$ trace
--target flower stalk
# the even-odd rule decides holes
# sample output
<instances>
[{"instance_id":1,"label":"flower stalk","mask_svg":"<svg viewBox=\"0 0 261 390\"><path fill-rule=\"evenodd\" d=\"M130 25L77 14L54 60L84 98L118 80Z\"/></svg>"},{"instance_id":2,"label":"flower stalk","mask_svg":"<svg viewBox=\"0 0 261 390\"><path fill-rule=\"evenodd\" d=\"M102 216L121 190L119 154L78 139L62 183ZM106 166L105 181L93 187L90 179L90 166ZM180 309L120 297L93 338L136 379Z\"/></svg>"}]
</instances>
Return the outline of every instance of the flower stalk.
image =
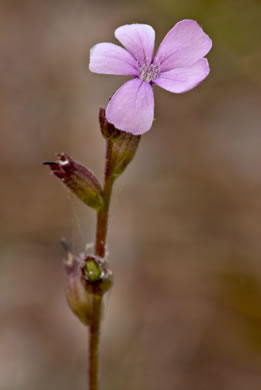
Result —
<instances>
[{"instance_id":1,"label":"flower stalk","mask_svg":"<svg viewBox=\"0 0 261 390\"><path fill-rule=\"evenodd\" d=\"M141 137L137 136L120 131L107 121L105 115L105 110L101 107L99 114L99 120L102 133L106 140L106 156L104 177L103 200L103 206L97 212L96 240L95 247L95 254L99 259L104 259L106 252L106 240L108 227L109 209L113 184L117 177L122 173L133 158L137 149ZM90 322L89 353L89 390L98 390L98 377L99 369L98 365L99 359L99 338L102 308L102 294L94 294L92 302L92 316ZM107 279L110 287L110 275Z\"/></svg>"},{"instance_id":2,"label":"flower stalk","mask_svg":"<svg viewBox=\"0 0 261 390\"><path fill-rule=\"evenodd\" d=\"M103 207L98 211L97 216L96 237L95 250L95 254L103 259L105 255L105 245L107 233L108 221L109 210L112 188L114 180L111 171L112 149L112 141L109 139L107 139L106 156L106 161L104 177L103 201Z\"/></svg>"},{"instance_id":3,"label":"flower stalk","mask_svg":"<svg viewBox=\"0 0 261 390\"><path fill-rule=\"evenodd\" d=\"M98 382L99 368L99 349L100 329L102 310L102 296L98 294L94 294L92 298L92 316L89 327L90 332L89 335L89 346L88 357L89 355L88 364L88 372L89 390L98 390L99 388Z\"/></svg>"},{"instance_id":4,"label":"flower stalk","mask_svg":"<svg viewBox=\"0 0 261 390\"><path fill-rule=\"evenodd\" d=\"M99 386L98 384L99 368L99 351L100 329L102 310L102 295L98 294L93 294L92 303L92 315L89 327L89 364L88 368L89 390L98 390ZM104 182L103 199L104 201L103 206L97 213L96 239L95 248L95 254L101 258L105 257L107 229L108 227L108 221L110 201L113 183L113 179L111 174L110 165L111 161L112 143L110 139L107 139L106 162L105 169Z\"/></svg>"},{"instance_id":5,"label":"flower stalk","mask_svg":"<svg viewBox=\"0 0 261 390\"><path fill-rule=\"evenodd\" d=\"M97 214L95 250L94 255L84 255L74 256L66 246L67 258L65 262L66 282L66 296L70 308L83 324L89 327L88 357L88 378L89 390L99 390L99 347L103 300L103 295L112 287L113 277L106 258L106 242L111 195L114 182L132 160L136 152L141 136L120 131L107 121L105 114L105 110L101 108L99 114L101 132L106 141L106 156L103 188L94 174L81 164L75 161L67 153L57 154L57 162L44 162L55 176L75 195L88 206L94 208Z\"/></svg>"}]
</instances>

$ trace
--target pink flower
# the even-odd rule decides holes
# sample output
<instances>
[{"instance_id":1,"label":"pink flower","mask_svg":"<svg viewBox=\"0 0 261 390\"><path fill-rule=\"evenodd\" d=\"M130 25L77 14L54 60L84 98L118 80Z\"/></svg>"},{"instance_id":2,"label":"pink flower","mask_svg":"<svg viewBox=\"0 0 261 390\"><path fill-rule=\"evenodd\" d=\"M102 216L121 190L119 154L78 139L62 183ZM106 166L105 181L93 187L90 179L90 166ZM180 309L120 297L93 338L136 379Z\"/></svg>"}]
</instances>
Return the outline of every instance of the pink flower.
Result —
<instances>
[{"instance_id":1,"label":"pink flower","mask_svg":"<svg viewBox=\"0 0 261 390\"><path fill-rule=\"evenodd\" d=\"M153 83L173 93L180 93L188 91L198 85L209 73L209 67L207 59L203 57L208 53L212 46L212 41L203 31L201 27L193 20L184 20L177 23L167 34L160 45L153 59L155 35L154 29L150 26L145 24L133 24L121 26L115 30L115 37L124 45L126 49L112 43L100 43L91 48L89 68L91 72L107 74L133 76L133 78L122 85L111 98L106 109L106 119L117 128L136 135L145 133L151 128L154 116L154 106Z\"/></svg>"}]
</instances>

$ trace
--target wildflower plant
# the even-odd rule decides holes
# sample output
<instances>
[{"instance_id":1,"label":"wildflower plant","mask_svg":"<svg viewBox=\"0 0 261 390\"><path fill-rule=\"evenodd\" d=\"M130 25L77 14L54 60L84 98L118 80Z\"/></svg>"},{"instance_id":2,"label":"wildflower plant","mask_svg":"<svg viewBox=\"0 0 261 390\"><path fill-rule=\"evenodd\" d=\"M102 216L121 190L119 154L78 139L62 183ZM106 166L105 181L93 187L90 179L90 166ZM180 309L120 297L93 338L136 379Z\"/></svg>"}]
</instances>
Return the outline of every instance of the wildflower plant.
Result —
<instances>
[{"instance_id":1,"label":"wildflower plant","mask_svg":"<svg viewBox=\"0 0 261 390\"><path fill-rule=\"evenodd\" d=\"M52 173L59 179L84 203L95 210L97 214L97 220L95 250L93 255L73 255L65 243L67 257L65 261L66 285L66 295L69 306L83 324L89 327L89 359L88 368L89 390L98 390L99 341L103 296L113 285L113 275L105 256L110 202L113 185L118 176L122 174L135 155L142 134L148 131L152 126L154 115L154 103L153 86L155 85L174 93L180 93L188 91L198 85L209 73L209 65L205 56L211 48L212 42L199 25L193 20L183 20L176 24L164 38L154 56L154 48L155 32L151 26L144 24L132 24L122 26L116 29L115 36L125 48L112 43L100 43L91 48L89 68L91 72L106 74L130 76L131 78L118 89L109 101L106 110L101 108L99 112L99 121L101 132L106 142L106 154L103 186L91 171L65 153L57 154L56 162L45 162L50 168Z\"/></svg>"}]
</instances>

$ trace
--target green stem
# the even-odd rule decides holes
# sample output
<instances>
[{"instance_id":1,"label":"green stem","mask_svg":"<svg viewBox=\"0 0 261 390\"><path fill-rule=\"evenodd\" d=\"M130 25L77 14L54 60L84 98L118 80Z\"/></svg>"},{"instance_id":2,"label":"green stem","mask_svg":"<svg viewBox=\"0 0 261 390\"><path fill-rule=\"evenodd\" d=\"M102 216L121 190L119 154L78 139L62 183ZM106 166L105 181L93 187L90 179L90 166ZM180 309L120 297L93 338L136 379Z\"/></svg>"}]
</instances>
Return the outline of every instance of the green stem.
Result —
<instances>
[{"instance_id":1,"label":"green stem","mask_svg":"<svg viewBox=\"0 0 261 390\"><path fill-rule=\"evenodd\" d=\"M99 364L99 344L100 328L102 309L102 295L94 294L92 301L92 314L89 329L90 327L89 342L89 368L88 372L89 382L89 390L98 390L99 386L98 384ZM97 218L96 239L95 254L103 259L105 255L105 247L107 232L109 211L110 201L113 183L113 179L111 175L110 166L111 161L112 145L111 141L107 140L106 160L104 186L104 206L98 211Z\"/></svg>"}]
</instances>

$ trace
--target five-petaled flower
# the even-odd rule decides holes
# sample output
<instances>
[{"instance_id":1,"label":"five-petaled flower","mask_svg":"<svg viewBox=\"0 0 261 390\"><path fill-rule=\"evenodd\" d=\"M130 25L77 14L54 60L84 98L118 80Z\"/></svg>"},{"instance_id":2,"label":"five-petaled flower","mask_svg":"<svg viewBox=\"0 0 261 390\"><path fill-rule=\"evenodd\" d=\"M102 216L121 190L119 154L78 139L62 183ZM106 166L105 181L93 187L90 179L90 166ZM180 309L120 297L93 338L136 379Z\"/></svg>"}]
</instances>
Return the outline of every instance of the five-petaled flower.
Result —
<instances>
[{"instance_id":1,"label":"five-petaled flower","mask_svg":"<svg viewBox=\"0 0 261 390\"><path fill-rule=\"evenodd\" d=\"M126 49L112 43L100 43L91 48L89 70L96 73L131 76L135 76L122 85L111 98L106 109L106 119L117 128L136 135L144 133L151 128L154 116L154 106L153 83L171 92L178 93L186 92L199 84L209 73L208 61L204 57L212 47L212 41L194 20L184 20L177 23L167 34L160 45L153 59L155 35L154 29L150 26L145 24L132 24L122 26L116 29L115 36Z\"/></svg>"}]
</instances>

